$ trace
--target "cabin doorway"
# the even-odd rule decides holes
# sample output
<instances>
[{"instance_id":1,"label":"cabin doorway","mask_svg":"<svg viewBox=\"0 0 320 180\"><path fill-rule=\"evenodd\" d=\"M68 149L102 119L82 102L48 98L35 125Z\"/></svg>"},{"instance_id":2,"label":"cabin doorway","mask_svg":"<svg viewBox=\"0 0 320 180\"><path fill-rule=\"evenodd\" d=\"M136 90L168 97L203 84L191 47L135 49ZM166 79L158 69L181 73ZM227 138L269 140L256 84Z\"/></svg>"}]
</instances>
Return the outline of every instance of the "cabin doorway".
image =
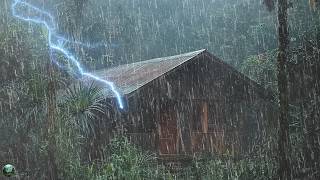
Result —
<instances>
[{"instance_id":1,"label":"cabin doorway","mask_svg":"<svg viewBox=\"0 0 320 180\"><path fill-rule=\"evenodd\" d=\"M175 111L174 106L172 103L165 103L165 105L162 105L160 109L159 131L159 151L160 155L168 155L177 154L177 133L177 115Z\"/></svg>"}]
</instances>

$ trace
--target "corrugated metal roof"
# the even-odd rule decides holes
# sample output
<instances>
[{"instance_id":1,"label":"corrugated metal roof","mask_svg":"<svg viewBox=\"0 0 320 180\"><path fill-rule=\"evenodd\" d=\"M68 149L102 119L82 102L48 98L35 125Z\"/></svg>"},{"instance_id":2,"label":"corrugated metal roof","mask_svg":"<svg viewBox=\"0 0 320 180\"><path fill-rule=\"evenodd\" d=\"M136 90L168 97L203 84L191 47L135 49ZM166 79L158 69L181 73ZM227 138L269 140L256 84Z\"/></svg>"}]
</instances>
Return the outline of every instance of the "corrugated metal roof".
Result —
<instances>
[{"instance_id":1,"label":"corrugated metal roof","mask_svg":"<svg viewBox=\"0 0 320 180\"><path fill-rule=\"evenodd\" d=\"M131 93L155 79L172 70L184 63L192 59L200 54L206 50L204 49L202 50L196 51L178 55L160 58L153 59L145 61L138 62L130 64L121 65L116 67L100 70L92 73L104 79L113 82L117 90L123 95ZM105 93L108 96L113 96L113 94L109 91Z\"/></svg>"}]
</instances>

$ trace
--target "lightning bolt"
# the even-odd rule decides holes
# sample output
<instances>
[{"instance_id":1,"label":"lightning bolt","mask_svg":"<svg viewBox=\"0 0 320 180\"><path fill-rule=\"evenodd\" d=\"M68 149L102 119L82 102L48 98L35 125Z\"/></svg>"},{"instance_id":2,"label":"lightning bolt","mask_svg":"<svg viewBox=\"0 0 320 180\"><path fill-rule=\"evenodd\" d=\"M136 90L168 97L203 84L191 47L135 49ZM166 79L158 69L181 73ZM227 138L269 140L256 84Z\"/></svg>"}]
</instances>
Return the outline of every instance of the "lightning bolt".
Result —
<instances>
[{"instance_id":1,"label":"lightning bolt","mask_svg":"<svg viewBox=\"0 0 320 180\"><path fill-rule=\"evenodd\" d=\"M71 41L63 37L58 35L56 32L57 27L53 16L49 13L33 5L22 0L14 0L11 7L13 16L19 19L24 21L42 25L47 29L48 33L48 43L51 51L62 53L66 57L68 61L75 65L77 71L82 75L104 84L113 92L117 100L119 106L122 110L124 108L122 99L119 92L116 89L113 82L108 81L101 78L90 73L85 71L82 67L76 56L74 55L64 47L66 43L70 43L77 44L89 47L93 47L91 45L76 41L71 42ZM18 12L16 8L26 8L33 13L38 15L35 16L27 15ZM100 46L99 44L95 46Z\"/></svg>"}]
</instances>

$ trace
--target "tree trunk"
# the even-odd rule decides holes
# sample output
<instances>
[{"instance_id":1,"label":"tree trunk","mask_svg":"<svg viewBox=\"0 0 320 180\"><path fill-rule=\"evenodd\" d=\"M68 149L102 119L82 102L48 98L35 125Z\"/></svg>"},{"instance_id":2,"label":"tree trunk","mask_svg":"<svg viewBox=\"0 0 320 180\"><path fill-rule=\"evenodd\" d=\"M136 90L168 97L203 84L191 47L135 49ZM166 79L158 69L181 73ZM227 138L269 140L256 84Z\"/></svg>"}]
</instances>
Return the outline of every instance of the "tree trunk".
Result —
<instances>
[{"instance_id":1,"label":"tree trunk","mask_svg":"<svg viewBox=\"0 0 320 180\"><path fill-rule=\"evenodd\" d=\"M289 133L288 110L288 87L286 66L288 50L288 43L289 45L288 37L287 12L288 4L288 0L278 0L278 19L279 25L278 29L279 41L279 51L277 59L278 63L278 80L279 102L279 120L278 118L279 124L279 137L278 141L279 155L279 168L278 170L280 180L288 180L292 179L291 169L290 164L290 148L291 150L290 144Z\"/></svg>"},{"instance_id":2,"label":"tree trunk","mask_svg":"<svg viewBox=\"0 0 320 180\"><path fill-rule=\"evenodd\" d=\"M52 62L51 59L48 63L48 75L49 81L47 89L47 132L46 136L48 143L47 151L48 155L48 161L47 172L48 179L57 179L58 176L57 171L57 166L55 162L55 149L56 145L55 138L55 123L56 103L56 93L54 77L54 71Z\"/></svg>"}]
</instances>

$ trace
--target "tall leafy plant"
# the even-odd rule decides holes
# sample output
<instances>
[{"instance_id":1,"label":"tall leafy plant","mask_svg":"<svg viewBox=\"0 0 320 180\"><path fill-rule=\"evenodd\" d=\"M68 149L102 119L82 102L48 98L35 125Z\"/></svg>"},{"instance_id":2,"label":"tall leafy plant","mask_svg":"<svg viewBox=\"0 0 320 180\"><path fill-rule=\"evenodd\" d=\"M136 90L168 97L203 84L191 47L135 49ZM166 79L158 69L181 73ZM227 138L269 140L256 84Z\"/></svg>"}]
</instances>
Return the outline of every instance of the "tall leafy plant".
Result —
<instances>
[{"instance_id":1,"label":"tall leafy plant","mask_svg":"<svg viewBox=\"0 0 320 180\"><path fill-rule=\"evenodd\" d=\"M65 115L69 115L73 126L83 133L87 135L90 133L94 133L94 121L99 115L104 114L107 107L102 93L102 88L97 87L93 83L88 85L83 83L79 83L70 87L66 90L60 105L61 110L63 111Z\"/></svg>"}]
</instances>

